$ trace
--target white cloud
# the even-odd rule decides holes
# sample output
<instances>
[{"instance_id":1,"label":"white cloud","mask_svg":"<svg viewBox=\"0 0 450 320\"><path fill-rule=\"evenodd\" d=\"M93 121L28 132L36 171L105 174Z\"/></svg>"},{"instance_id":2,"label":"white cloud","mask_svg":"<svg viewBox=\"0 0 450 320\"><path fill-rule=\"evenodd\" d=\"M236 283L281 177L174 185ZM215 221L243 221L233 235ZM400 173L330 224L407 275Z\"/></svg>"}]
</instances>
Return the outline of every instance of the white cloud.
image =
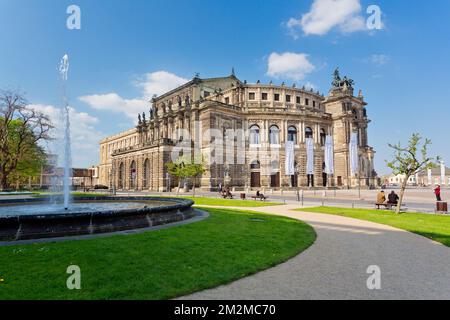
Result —
<instances>
[{"instance_id":1,"label":"white cloud","mask_svg":"<svg viewBox=\"0 0 450 320\"><path fill-rule=\"evenodd\" d=\"M314 0L314 1L309 12L302 15L300 19L290 18L286 25L292 35L296 38L298 37L297 29L301 29L305 35L325 35L334 28L338 28L343 33L350 33L358 31L367 30L365 20L361 14L362 8L359 0Z\"/></svg>"},{"instance_id":2,"label":"white cloud","mask_svg":"<svg viewBox=\"0 0 450 320\"><path fill-rule=\"evenodd\" d=\"M390 62L390 57L387 55L383 54L372 54L368 60L372 63L378 66L382 66Z\"/></svg>"},{"instance_id":3,"label":"white cloud","mask_svg":"<svg viewBox=\"0 0 450 320\"><path fill-rule=\"evenodd\" d=\"M171 73L164 71L158 71L151 73L146 73L144 81L135 84L139 87L143 89L143 95L148 99L155 95L161 95L184 84L190 81Z\"/></svg>"},{"instance_id":4,"label":"white cloud","mask_svg":"<svg viewBox=\"0 0 450 320\"><path fill-rule=\"evenodd\" d=\"M88 95L79 97L80 100L96 110L105 110L111 112L124 114L130 119L136 121L138 113L146 112L149 108L149 101L153 95L160 95L169 91L189 81L176 75L165 71L158 71L156 72L145 74L143 78L138 80L133 84L142 91L141 97L130 99L123 98L119 94L115 93L100 94Z\"/></svg>"},{"instance_id":5,"label":"white cloud","mask_svg":"<svg viewBox=\"0 0 450 320\"><path fill-rule=\"evenodd\" d=\"M99 121L96 117L90 115L84 112L79 112L71 106L69 110L71 131L72 153L72 162L74 167L87 167L97 163L99 150L99 140L105 135L96 129ZM62 118L62 110L51 105L37 104L32 104L30 107L48 116L56 128L52 135L57 139L49 144L50 152L56 152L59 156L60 160L62 160L62 136L63 128L59 125L63 123Z\"/></svg>"},{"instance_id":6,"label":"white cloud","mask_svg":"<svg viewBox=\"0 0 450 320\"><path fill-rule=\"evenodd\" d=\"M298 53L285 52L280 54L276 53L272 53L269 57L268 62L268 68L267 75L277 78L283 78L295 80L303 80L307 75L315 70L315 66L308 60L308 54Z\"/></svg>"},{"instance_id":7,"label":"white cloud","mask_svg":"<svg viewBox=\"0 0 450 320\"><path fill-rule=\"evenodd\" d=\"M79 97L79 100L87 104L92 108L98 110L103 110L116 113L122 113L131 119L135 119L137 116L137 114L143 112L147 110L149 105L147 101L143 99L125 99L121 97L116 93L109 93L107 94L98 94L83 96Z\"/></svg>"}]
</instances>

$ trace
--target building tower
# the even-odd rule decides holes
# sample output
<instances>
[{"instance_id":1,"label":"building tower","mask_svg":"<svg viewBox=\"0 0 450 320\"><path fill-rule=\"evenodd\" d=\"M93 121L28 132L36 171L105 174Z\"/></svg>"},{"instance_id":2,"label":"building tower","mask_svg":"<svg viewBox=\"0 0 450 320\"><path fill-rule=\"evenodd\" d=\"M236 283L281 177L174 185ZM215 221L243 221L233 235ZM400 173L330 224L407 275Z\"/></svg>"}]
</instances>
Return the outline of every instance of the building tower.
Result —
<instances>
[{"instance_id":1,"label":"building tower","mask_svg":"<svg viewBox=\"0 0 450 320\"><path fill-rule=\"evenodd\" d=\"M334 141L335 159L335 184L339 187L356 187L360 184L364 188L375 186L377 173L374 170L374 157L375 153L372 147L368 146L368 136L367 131L370 121L367 116L366 103L360 90L358 96L354 96L354 81L346 77L341 79L337 68L334 75L334 80L329 95L323 103L325 107L326 112L332 115L332 133ZM351 133L356 132L358 136L359 166L359 171L358 176L352 176L351 172L350 163L349 145Z\"/></svg>"}]
</instances>

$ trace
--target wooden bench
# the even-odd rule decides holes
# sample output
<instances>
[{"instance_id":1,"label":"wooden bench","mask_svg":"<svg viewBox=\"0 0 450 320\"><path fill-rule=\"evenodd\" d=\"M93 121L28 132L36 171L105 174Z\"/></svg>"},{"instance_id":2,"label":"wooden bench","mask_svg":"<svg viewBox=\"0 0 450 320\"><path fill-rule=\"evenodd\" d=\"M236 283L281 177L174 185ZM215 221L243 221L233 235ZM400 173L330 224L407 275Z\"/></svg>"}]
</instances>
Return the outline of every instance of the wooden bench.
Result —
<instances>
[{"instance_id":1,"label":"wooden bench","mask_svg":"<svg viewBox=\"0 0 450 320\"><path fill-rule=\"evenodd\" d=\"M268 199L265 195L264 197L258 196L255 195L255 196L250 197L256 201L259 199L261 201L266 201Z\"/></svg>"},{"instance_id":2,"label":"wooden bench","mask_svg":"<svg viewBox=\"0 0 450 320\"><path fill-rule=\"evenodd\" d=\"M382 205L387 210L392 210L398 206L397 204L383 203L375 203L375 205L377 208L377 210L381 210ZM404 202L401 207L401 210L407 210L406 204Z\"/></svg>"}]
</instances>

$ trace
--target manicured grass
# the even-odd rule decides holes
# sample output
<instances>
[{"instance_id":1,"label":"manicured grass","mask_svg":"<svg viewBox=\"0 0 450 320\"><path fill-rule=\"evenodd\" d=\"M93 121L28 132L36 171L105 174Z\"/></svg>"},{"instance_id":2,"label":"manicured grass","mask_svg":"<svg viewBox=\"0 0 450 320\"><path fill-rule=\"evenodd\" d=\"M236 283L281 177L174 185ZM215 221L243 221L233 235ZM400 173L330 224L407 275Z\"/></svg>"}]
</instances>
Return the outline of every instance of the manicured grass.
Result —
<instances>
[{"instance_id":1,"label":"manicured grass","mask_svg":"<svg viewBox=\"0 0 450 320\"><path fill-rule=\"evenodd\" d=\"M250 200L226 199L217 198L197 197L181 197L183 198L190 199L194 201L195 205L214 206L221 206L228 207L226 206L241 207L262 207L271 206L282 205L282 203L274 202L267 202Z\"/></svg>"},{"instance_id":2,"label":"manicured grass","mask_svg":"<svg viewBox=\"0 0 450 320\"><path fill-rule=\"evenodd\" d=\"M316 208L299 209L299 211L322 213L337 215L364 220L387 225L415 233L436 241L450 247L450 216L436 215L417 213L405 213L399 214L389 211L378 210L356 209L329 207L318 207Z\"/></svg>"},{"instance_id":3,"label":"manicured grass","mask_svg":"<svg viewBox=\"0 0 450 320\"><path fill-rule=\"evenodd\" d=\"M0 300L5 299L164 299L171 298L224 284L276 265L298 254L310 246L316 237L313 229L300 221L250 212L219 209L206 209L212 215L205 221L167 229L131 235L118 235L105 238L54 243L0 247L0 278L5 279L0 285ZM81 290L69 291L66 286L67 277L66 270L69 265L78 265L81 269Z\"/></svg>"},{"instance_id":4,"label":"manicured grass","mask_svg":"<svg viewBox=\"0 0 450 320\"><path fill-rule=\"evenodd\" d=\"M214 198L202 197L180 196L180 198L190 199L194 201L195 205L212 206L235 207L262 207L271 206L282 205L282 203L276 202L267 202L250 200L228 199ZM74 197L84 197L88 198L105 196L109 196L111 194L103 193L89 193L77 192L73 192L70 194ZM52 193L42 193L35 195L38 197L48 197ZM171 197L176 198L175 194L171 196L166 195L162 197ZM149 196L150 198L155 196Z\"/></svg>"}]
</instances>

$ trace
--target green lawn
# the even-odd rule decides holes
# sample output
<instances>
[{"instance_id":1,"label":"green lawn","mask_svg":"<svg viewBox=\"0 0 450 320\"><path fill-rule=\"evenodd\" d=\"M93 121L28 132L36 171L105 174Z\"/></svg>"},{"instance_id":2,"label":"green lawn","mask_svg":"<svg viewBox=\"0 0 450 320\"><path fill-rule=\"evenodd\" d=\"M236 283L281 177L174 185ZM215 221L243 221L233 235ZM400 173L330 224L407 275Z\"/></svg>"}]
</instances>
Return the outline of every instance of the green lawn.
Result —
<instances>
[{"instance_id":1,"label":"green lawn","mask_svg":"<svg viewBox=\"0 0 450 320\"><path fill-rule=\"evenodd\" d=\"M219 209L207 209L211 215L208 219L200 222L162 230L130 235L122 235L78 241L4 247L0 247L0 278L5 279L0 284L0 300L7 299L167 299L224 284L276 265L298 254L310 246L315 240L316 235L313 229L300 221L250 212ZM81 290L70 291L66 287L67 274L66 270L69 265L78 265L81 269Z\"/></svg>"},{"instance_id":2,"label":"green lawn","mask_svg":"<svg viewBox=\"0 0 450 320\"><path fill-rule=\"evenodd\" d=\"M240 200L215 198L199 197L181 197L183 198L190 199L194 201L195 205L214 206L221 206L228 207L226 206L241 207L260 207L271 206L282 205L282 203L274 202L267 202L251 200Z\"/></svg>"},{"instance_id":3,"label":"green lawn","mask_svg":"<svg viewBox=\"0 0 450 320\"><path fill-rule=\"evenodd\" d=\"M318 208L297 209L300 211L331 214L364 220L387 225L415 233L431 239L450 247L450 216L435 215L420 213L407 213L397 214L390 211L378 210L356 209L329 207L316 207Z\"/></svg>"},{"instance_id":4,"label":"green lawn","mask_svg":"<svg viewBox=\"0 0 450 320\"><path fill-rule=\"evenodd\" d=\"M202 197L181 196L178 198L192 199L195 203L195 205L212 206L235 207L262 207L271 206L282 205L282 203L276 202L271 202L255 201L252 199L247 200L212 198ZM72 192L72 197L84 197L88 198L105 196L109 196L109 194L94 193ZM39 197L48 197L52 193L41 193L36 196ZM176 198L176 194L170 197ZM149 196L150 198L155 196ZM165 197L169 197L169 196L164 196Z\"/></svg>"}]
</instances>

